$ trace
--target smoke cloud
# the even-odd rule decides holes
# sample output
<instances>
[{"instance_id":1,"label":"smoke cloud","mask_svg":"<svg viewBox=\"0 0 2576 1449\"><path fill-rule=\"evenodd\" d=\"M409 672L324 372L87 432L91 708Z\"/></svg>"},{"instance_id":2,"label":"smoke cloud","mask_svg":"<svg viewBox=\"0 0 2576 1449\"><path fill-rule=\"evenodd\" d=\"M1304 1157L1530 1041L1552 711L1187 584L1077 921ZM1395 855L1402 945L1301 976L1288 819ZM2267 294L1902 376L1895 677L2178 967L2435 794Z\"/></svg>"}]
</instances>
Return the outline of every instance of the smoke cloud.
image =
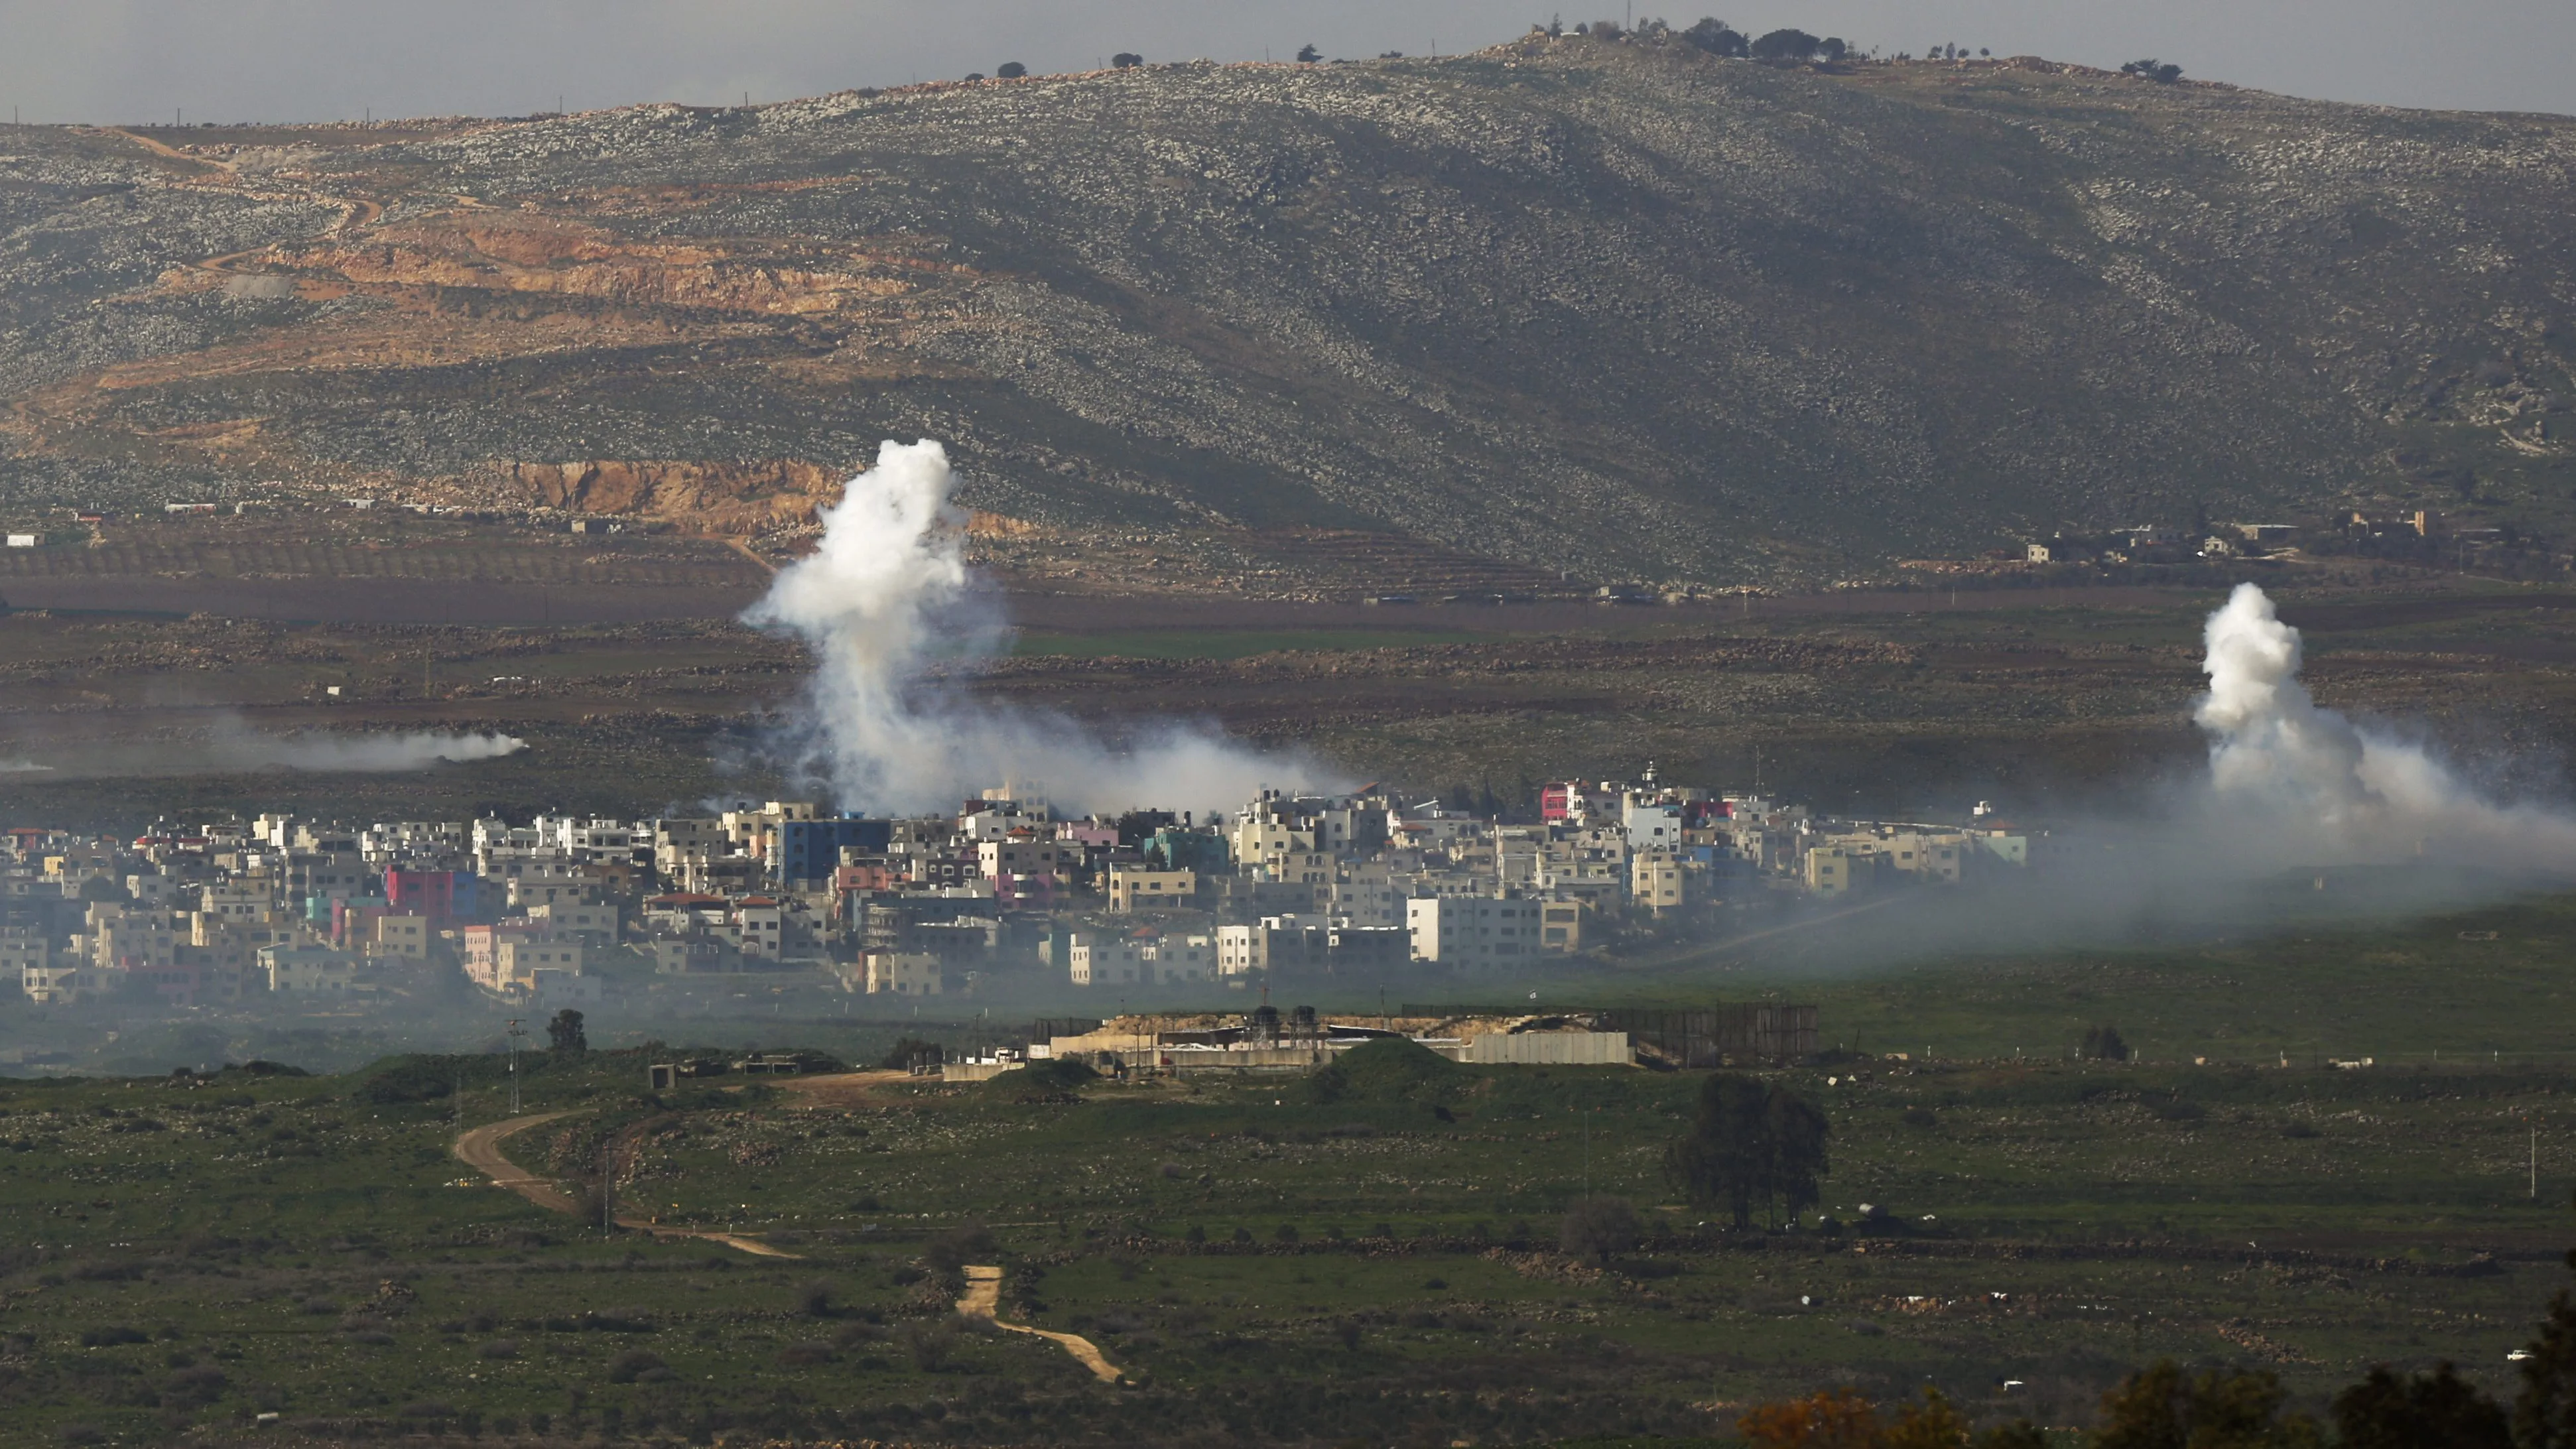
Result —
<instances>
[{"instance_id":1,"label":"smoke cloud","mask_svg":"<svg viewBox=\"0 0 2576 1449\"><path fill-rule=\"evenodd\" d=\"M2550 808L2488 800L2425 747L2361 725L2317 704L2299 677L2303 651L2298 631L2278 620L2273 603L2258 586L2245 582L2207 622L2205 671L2211 684L2194 717L2211 738L2209 790L2213 812L2260 828L2260 838L2303 847L2308 864L2386 863L2413 857L2481 870L2558 874L2576 872L2576 818Z\"/></svg>"},{"instance_id":2,"label":"smoke cloud","mask_svg":"<svg viewBox=\"0 0 2576 1449\"><path fill-rule=\"evenodd\" d=\"M318 772L390 773L425 769L440 763L477 761L511 755L526 748L524 740L501 734L464 734L426 731L397 735L359 736L236 734L218 739L213 753L220 769L282 768Z\"/></svg>"},{"instance_id":3,"label":"smoke cloud","mask_svg":"<svg viewBox=\"0 0 2576 1449\"><path fill-rule=\"evenodd\" d=\"M1989 870L1963 888L1884 895L1856 906L1820 902L1803 918L1746 935L1741 955L1725 940L1710 945L1716 961L1760 959L1767 968L1839 973L1962 954L1984 956L2181 941L2298 927L2330 929L2473 907L2576 879L2576 816L2552 804L2498 800L2424 742L2319 705L2301 680L2302 642L2260 587L2244 583L2205 622L2207 690L2192 712L2209 741L2208 767L2184 778L2128 784L2137 808L2050 821L2025 870Z\"/></svg>"},{"instance_id":4,"label":"smoke cloud","mask_svg":"<svg viewBox=\"0 0 2576 1449\"><path fill-rule=\"evenodd\" d=\"M946 809L984 788L1003 785L1077 809L1108 811L1142 805L1197 809L1237 805L1265 785L1298 789L1328 786L1328 773L1295 758L1251 752L1209 728L1154 721L1119 749L1062 716L1003 709L975 701L924 671L929 660L990 657L1007 637L997 610L965 564L965 516L949 504L953 474L942 444L927 440L908 445L885 441L874 468L851 480L841 500L823 513L824 533L815 553L781 570L767 596L743 616L753 626L792 632L812 647L817 663L802 704L778 744L801 774L847 809L897 813Z\"/></svg>"}]
</instances>

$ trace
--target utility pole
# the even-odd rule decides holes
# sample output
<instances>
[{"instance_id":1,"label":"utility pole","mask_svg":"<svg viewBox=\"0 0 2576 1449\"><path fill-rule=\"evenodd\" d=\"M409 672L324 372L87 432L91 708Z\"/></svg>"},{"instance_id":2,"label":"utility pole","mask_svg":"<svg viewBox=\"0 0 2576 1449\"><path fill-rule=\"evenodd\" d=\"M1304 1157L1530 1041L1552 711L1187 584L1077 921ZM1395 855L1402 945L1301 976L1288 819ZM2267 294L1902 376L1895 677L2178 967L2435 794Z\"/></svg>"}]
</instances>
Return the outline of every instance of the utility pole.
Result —
<instances>
[{"instance_id":1,"label":"utility pole","mask_svg":"<svg viewBox=\"0 0 2576 1449\"><path fill-rule=\"evenodd\" d=\"M2536 1122L2530 1125L2529 1192L2531 1201L2537 1203L2537 1169Z\"/></svg>"},{"instance_id":2,"label":"utility pole","mask_svg":"<svg viewBox=\"0 0 2576 1449\"><path fill-rule=\"evenodd\" d=\"M616 1163L616 1141L614 1132L602 1143L600 1161L600 1184L599 1191L601 1218L600 1226L604 1234L612 1233L615 1227L614 1206Z\"/></svg>"},{"instance_id":3,"label":"utility pole","mask_svg":"<svg viewBox=\"0 0 2576 1449\"><path fill-rule=\"evenodd\" d=\"M509 1019L507 1034L510 1046L510 1059L509 1068L511 1088L511 1098L510 1111L512 1116L520 1115L521 1109L520 1074L518 1070L520 1042L524 1036L523 1019Z\"/></svg>"}]
</instances>

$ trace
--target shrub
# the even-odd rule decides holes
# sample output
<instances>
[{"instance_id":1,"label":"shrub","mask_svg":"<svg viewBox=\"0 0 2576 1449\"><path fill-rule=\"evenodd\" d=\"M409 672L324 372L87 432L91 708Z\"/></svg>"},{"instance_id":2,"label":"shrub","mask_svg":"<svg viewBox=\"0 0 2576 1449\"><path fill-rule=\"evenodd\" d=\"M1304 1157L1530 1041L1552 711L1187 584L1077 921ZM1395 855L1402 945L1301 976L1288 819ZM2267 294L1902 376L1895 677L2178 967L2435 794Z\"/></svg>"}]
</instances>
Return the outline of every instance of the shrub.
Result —
<instances>
[{"instance_id":1,"label":"shrub","mask_svg":"<svg viewBox=\"0 0 2576 1449\"><path fill-rule=\"evenodd\" d=\"M831 1345L817 1342L802 1342L788 1345L778 1353L778 1364L787 1367L808 1367L824 1365L835 1361L838 1357Z\"/></svg>"},{"instance_id":2,"label":"shrub","mask_svg":"<svg viewBox=\"0 0 2576 1449\"><path fill-rule=\"evenodd\" d=\"M1014 61L1001 64L994 73L1000 78L1007 79L1023 78L1027 73L1027 67L1022 63Z\"/></svg>"},{"instance_id":3,"label":"shrub","mask_svg":"<svg viewBox=\"0 0 2576 1449\"><path fill-rule=\"evenodd\" d=\"M1299 1230L1291 1223L1281 1223L1275 1231L1274 1238L1278 1243L1294 1245L1300 1241Z\"/></svg>"},{"instance_id":4,"label":"shrub","mask_svg":"<svg viewBox=\"0 0 2576 1449\"><path fill-rule=\"evenodd\" d=\"M83 1331L80 1340L83 1347L110 1347L149 1342L149 1336L132 1327L121 1324Z\"/></svg>"},{"instance_id":5,"label":"shrub","mask_svg":"<svg viewBox=\"0 0 2576 1449\"><path fill-rule=\"evenodd\" d=\"M217 1402L229 1382L227 1376L220 1368L210 1365L196 1365L182 1368L171 1374L163 1385L164 1402L166 1407L202 1407Z\"/></svg>"},{"instance_id":6,"label":"shrub","mask_svg":"<svg viewBox=\"0 0 2576 1449\"><path fill-rule=\"evenodd\" d=\"M1112 57L1113 68L1130 68L1141 66L1145 61L1141 54L1129 52L1121 52Z\"/></svg>"},{"instance_id":7,"label":"shrub","mask_svg":"<svg viewBox=\"0 0 2576 1449\"><path fill-rule=\"evenodd\" d=\"M994 1251L995 1241L991 1233L980 1224L968 1223L935 1236L924 1246L923 1259L933 1270L946 1274L954 1273L973 1258L987 1256Z\"/></svg>"},{"instance_id":8,"label":"shrub","mask_svg":"<svg viewBox=\"0 0 2576 1449\"><path fill-rule=\"evenodd\" d=\"M1559 1244L1562 1251L1571 1256L1605 1259L1634 1247L1643 1234L1635 1212L1625 1200L1614 1196L1602 1195L1579 1199L1566 1213L1560 1225Z\"/></svg>"},{"instance_id":9,"label":"shrub","mask_svg":"<svg viewBox=\"0 0 2576 1449\"><path fill-rule=\"evenodd\" d=\"M516 1340L503 1338L487 1341L479 1348L479 1355L486 1359L513 1359L519 1355L519 1345Z\"/></svg>"},{"instance_id":10,"label":"shrub","mask_svg":"<svg viewBox=\"0 0 2576 1449\"><path fill-rule=\"evenodd\" d=\"M915 1326L905 1334L905 1346L917 1369L926 1373L938 1373L948 1364L957 1345L958 1332L952 1323L943 1321L936 1324Z\"/></svg>"},{"instance_id":11,"label":"shrub","mask_svg":"<svg viewBox=\"0 0 2576 1449\"><path fill-rule=\"evenodd\" d=\"M823 1280L815 1280L805 1284L798 1292L798 1309L804 1316L817 1318L830 1317L833 1311L831 1286Z\"/></svg>"},{"instance_id":12,"label":"shrub","mask_svg":"<svg viewBox=\"0 0 2576 1449\"><path fill-rule=\"evenodd\" d=\"M432 1058L410 1060L376 1073L362 1082L357 1096L373 1104L394 1105L442 1100L452 1095L456 1078L454 1066L449 1060Z\"/></svg>"},{"instance_id":13,"label":"shrub","mask_svg":"<svg viewBox=\"0 0 2576 1449\"><path fill-rule=\"evenodd\" d=\"M1938 1125L1937 1115L1928 1108L1916 1106L1905 1109L1901 1114L1901 1119L1906 1125L1918 1128L1932 1128Z\"/></svg>"},{"instance_id":14,"label":"shrub","mask_svg":"<svg viewBox=\"0 0 2576 1449\"><path fill-rule=\"evenodd\" d=\"M608 1365L607 1375L610 1382L621 1384L636 1382L645 1373L667 1367L663 1359L650 1351L639 1349L629 1349L615 1356Z\"/></svg>"}]
</instances>

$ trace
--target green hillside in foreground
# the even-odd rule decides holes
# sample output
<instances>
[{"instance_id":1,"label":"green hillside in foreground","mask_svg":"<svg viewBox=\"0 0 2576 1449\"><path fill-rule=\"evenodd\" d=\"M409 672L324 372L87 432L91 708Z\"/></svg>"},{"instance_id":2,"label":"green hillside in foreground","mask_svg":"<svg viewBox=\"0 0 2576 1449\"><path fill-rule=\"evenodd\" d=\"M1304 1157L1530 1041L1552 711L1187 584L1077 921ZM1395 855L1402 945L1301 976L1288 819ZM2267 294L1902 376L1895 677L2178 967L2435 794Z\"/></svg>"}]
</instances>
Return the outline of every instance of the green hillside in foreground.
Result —
<instances>
[{"instance_id":1,"label":"green hillside in foreground","mask_svg":"<svg viewBox=\"0 0 2576 1449\"><path fill-rule=\"evenodd\" d=\"M271 482L631 511L753 529L792 519L885 435L949 438L977 507L1045 525L1163 530L1355 529L1579 577L1824 578L2045 530L2411 503L2550 532L2570 517L2576 120L2336 105L2024 61L1783 68L1666 45L1540 37L1457 58L1307 66L1189 64L834 96L739 111L664 106L524 121L136 133L21 127L0 136L0 491L18 502L195 496Z\"/></svg>"},{"instance_id":2,"label":"green hillside in foreground","mask_svg":"<svg viewBox=\"0 0 2576 1449\"><path fill-rule=\"evenodd\" d=\"M1430 1064L1394 1043L1357 1050L1330 1073L950 1085L910 1075L698 1078L654 1094L647 1064L730 1053L655 1043L525 1055L518 1118L501 1055L391 1058L328 1077L252 1068L0 1084L0 1210L16 1227L0 1263L0 1444L354 1442L431 1433L493 1442L1372 1443L1724 1438L1754 1403L1844 1385L1890 1403L1937 1385L1979 1423L2091 1424L2101 1391L2153 1359L2278 1373L2294 1407L2314 1411L2373 1364L2459 1363L2470 1382L2511 1397L2510 1362L2566 1274L2576 1081L2554 1036L2572 904L2556 897L2416 925L1838 979L1730 978L1724 996L1783 990L1823 1003L1825 1037L1875 1044L1762 1073L1825 1113L1830 1165L1810 1210L1733 1229L1724 1210L1684 1201L1662 1168L1710 1073ZM1126 1382L1108 1386L1052 1343L957 1316L967 1264L1001 1269L1000 1318L1091 1342ZM773 1046L802 1030L882 1054L900 1031L961 1041L981 1023L761 1021ZM1566 1243L1569 1207L1605 1195L1631 1204L1637 1235ZM529 1195L502 1189L454 1155L460 1132L494 1143ZM2069 1059L2081 1029L2111 1025L2138 1049L2130 1061ZM614 1173L614 1233L596 1226L600 1165Z\"/></svg>"}]
</instances>

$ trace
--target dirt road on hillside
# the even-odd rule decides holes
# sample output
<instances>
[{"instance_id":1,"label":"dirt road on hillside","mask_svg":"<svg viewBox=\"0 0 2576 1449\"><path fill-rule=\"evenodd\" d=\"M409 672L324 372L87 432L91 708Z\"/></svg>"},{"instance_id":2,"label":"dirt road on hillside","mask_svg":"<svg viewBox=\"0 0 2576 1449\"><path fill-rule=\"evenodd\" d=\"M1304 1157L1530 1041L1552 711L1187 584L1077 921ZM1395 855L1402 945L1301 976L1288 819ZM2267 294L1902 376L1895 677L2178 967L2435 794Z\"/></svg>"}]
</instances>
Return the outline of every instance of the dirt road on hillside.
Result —
<instances>
[{"instance_id":1,"label":"dirt road on hillside","mask_svg":"<svg viewBox=\"0 0 2576 1449\"><path fill-rule=\"evenodd\" d=\"M999 1266L971 1265L962 1269L967 1281L965 1294L956 1302L956 1310L961 1316L989 1321L1002 1330L1044 1338L1058 1344L1105 1383L1116 1384L1123 1382L1123 1375L1092 1342L1082 1336L1000 1321L996 1315L1002 1271Z\"/></svg>"},{"instance_id":2,"label":"dirt road on hillside","mask_svg":"<svg viewBox=\"0 0 2576 1449\"><path fill-rule=\"evenodd\" d=\"M529 1175L499 1151L498 1143L514 1134L579 1113L580 1108L509 1119L466 1131L454 1141L453 1155L539 1207L568 1216L582 1212L581 1205L554 1180ZM658 1224L649 1218L620 1215L615 1219L619 1228L651 1234L657 1238L689 1238L716 1242L756 1256L800 1260L800 1256L748 1236L715 1230L685 1229Z\"/></svg>"},{"instance_id":3,"label":"dirt road on hillside","mask_svg":"<svg viewBox=\"0 0 2576 1449\"><path fill-rule=\"evenodd\" d=\"M554 1180L529 1175L503 1155L497 1144L512 1135L576 1114L572 1109L506 1119L465 1131L453 1143L454 1155L501 1186L508 1188L532 1203L553 1212L569 1214L578 1210L578 1204Z\"/></svg>"}]
</instances>

